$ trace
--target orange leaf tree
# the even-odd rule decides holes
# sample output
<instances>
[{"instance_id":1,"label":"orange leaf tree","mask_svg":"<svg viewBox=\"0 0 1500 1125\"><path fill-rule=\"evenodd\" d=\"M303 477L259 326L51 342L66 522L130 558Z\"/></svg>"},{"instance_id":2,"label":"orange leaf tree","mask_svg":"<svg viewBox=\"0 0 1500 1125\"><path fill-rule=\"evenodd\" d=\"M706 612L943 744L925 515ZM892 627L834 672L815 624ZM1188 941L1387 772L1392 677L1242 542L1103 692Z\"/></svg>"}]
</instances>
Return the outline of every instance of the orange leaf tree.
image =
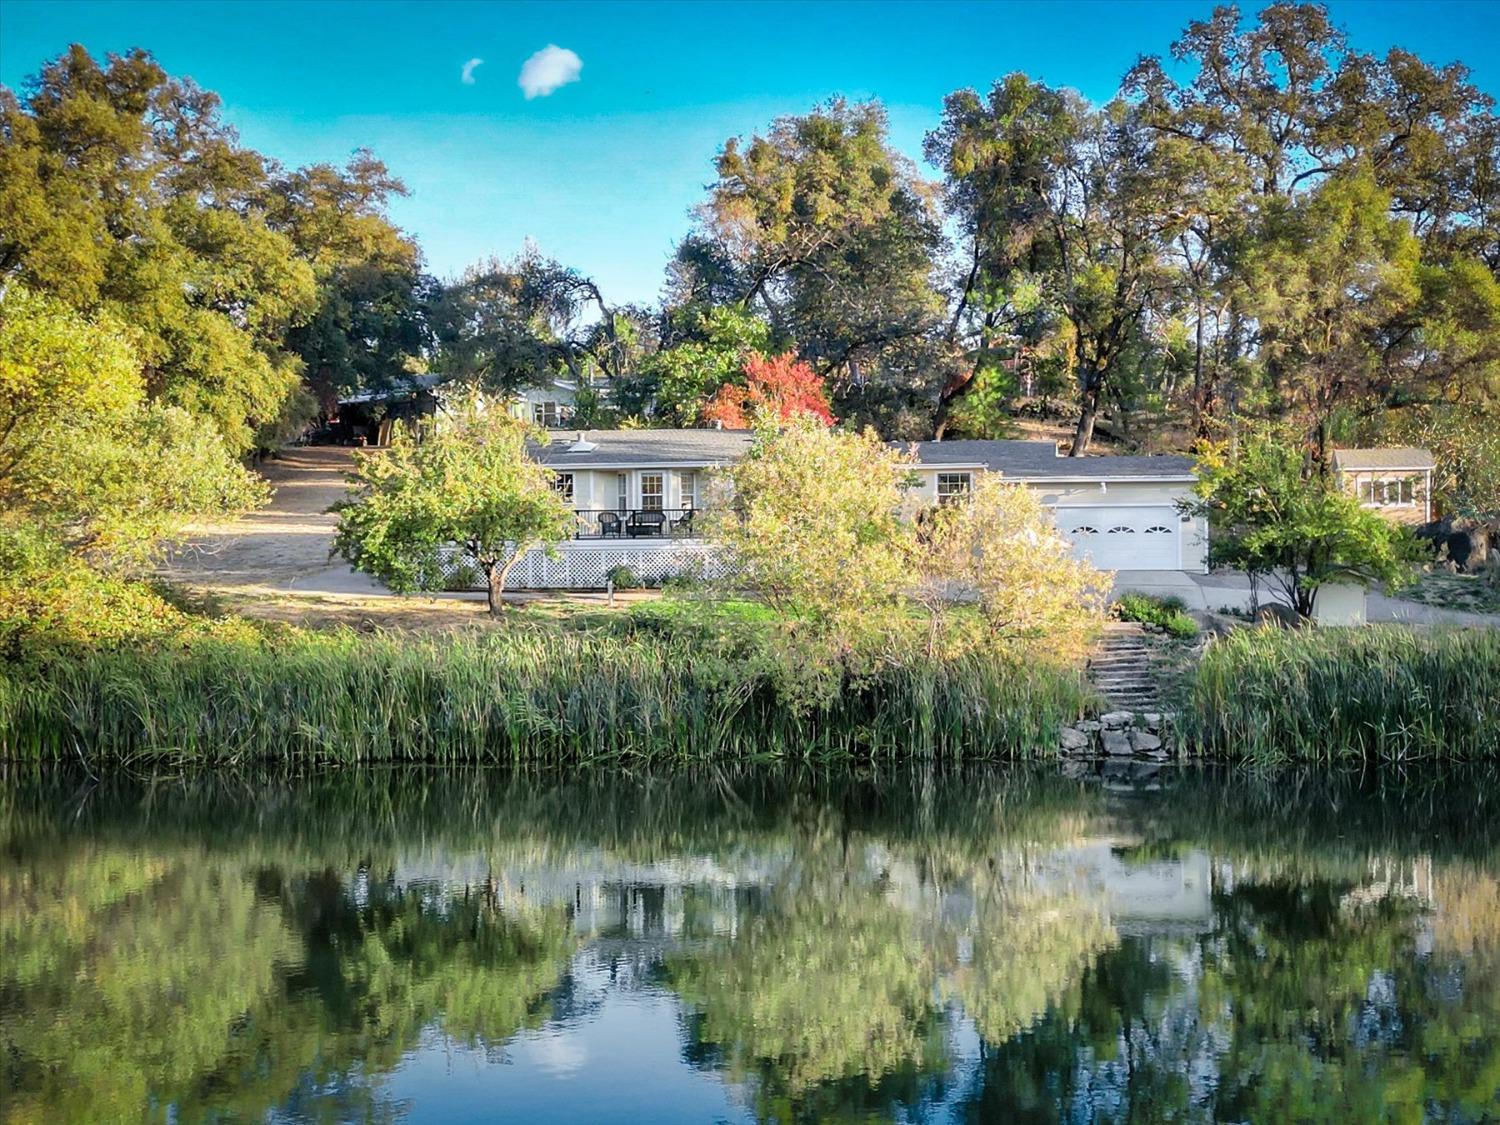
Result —
<instances>
[{"instance_id":1,"label":"orange leaf tree","mask_svg":"<svg viewBox=\"0 0 1500 1125\"><path fill-rule=\"evenodd\" d=\"M733 429L747 429L759 417L787 421L803 416L810 416L829 426L835 421L824 382L805 361L797 360L792 351L771 358L754 353L745 363L746 385L725 383L701 413L705 421Z\"/></svg>"}]
</instances>

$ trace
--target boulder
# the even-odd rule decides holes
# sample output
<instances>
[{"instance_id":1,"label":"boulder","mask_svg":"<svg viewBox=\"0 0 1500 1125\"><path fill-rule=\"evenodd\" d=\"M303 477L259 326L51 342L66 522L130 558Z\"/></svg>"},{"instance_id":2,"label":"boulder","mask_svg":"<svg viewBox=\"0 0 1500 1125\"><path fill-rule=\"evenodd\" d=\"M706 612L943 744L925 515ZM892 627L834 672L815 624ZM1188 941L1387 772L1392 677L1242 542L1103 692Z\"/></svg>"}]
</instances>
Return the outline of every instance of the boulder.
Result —
<instances>
[{"instance_id":1,"label":"boulder","mask_svg":"<svg viewBox=\"0 0 1500 1125\"><path fill-rule=\"evenodd\" d=\"M1304 623L1293 607L1278 602L1262 603L1256 611L1255 618L1256 625L1267 625L1285 628L1300 628Z\"/></svg>"},{"instance_id":2,"label":"boulder","mask_svg":"<svg viewBox=\"0 0 1500 1125\"><path fill-rule=\"evenodd\" d=\"M1064 751L1071 751L1086 750L1092 745L1089 735L1079 730L1069 727L1065 727L1060 731L1059 738L1060 745Z\"/></svg>"},{"instance_id":3,"label":"boulder","mask_svg":"<svg viewBox=\"0 0 1500 1125\"><path fill-rule=\"evenodd\" d=\"M1124 730L1132 725L1135 717L1132 711L1121 710L1104 714L1101 718L1100 722L1104 731Z\"/></svg>"},{"instance_id":4,"label":"boulder","mask_svg":"<svg viewBox=\"0 0 1500 1125\"><path fill-rule=\"evenodd\" d=\"M1156 732L1160 730L1162 725L1162 717L1160 713L1150 712L1146 712L1141 717L1147 731Z\"/></svg>"},{"instance_id":5,"label":"boulder","mask_svg":"<svg viewBox=\"0 0 1500 1125\"><path fill-rule=\"evenodd\" d=\"M1107 729L1102 734L1104 752L1113 757L1133 756L1134 752L1130 737L1123 731Z\"/></svg>"},{"instance_id":6,"label":"boulder","mask_svg":"<svg viewBox=\"0 0 1500 1125\"><path fill-rule=\"evenodd\" d=\"M1161 750L1163 741L1157 735L1137 730L1132 730L1129 737L1134 750L1139 752Z\"/></svg>"},{"instance_id":7,"label":"boulder","mask_svg":"<svg viewBox=\"0 0 1500 1125\"><path fill-rule=\"evenodd\" d=\"M1416 534L1432 543L1435 560L1439 568L1457 573L1479 573L1493 557L1500 553L1500 518L1477 519L1464 517L1449 517L1416 527Z\"/></svg>"},{"instance_id":8,"label":"boulder","mask_svg":"<svg viewBox=\"0 0 1500 1125\"><path fill-rule=\"evenodd\" d=\"M1076 724L1076 729L1086 733L1098 733L1102 728L1102 724L1097 720L1090 719L1081 721Z\"/></svg>"}]
</instances>

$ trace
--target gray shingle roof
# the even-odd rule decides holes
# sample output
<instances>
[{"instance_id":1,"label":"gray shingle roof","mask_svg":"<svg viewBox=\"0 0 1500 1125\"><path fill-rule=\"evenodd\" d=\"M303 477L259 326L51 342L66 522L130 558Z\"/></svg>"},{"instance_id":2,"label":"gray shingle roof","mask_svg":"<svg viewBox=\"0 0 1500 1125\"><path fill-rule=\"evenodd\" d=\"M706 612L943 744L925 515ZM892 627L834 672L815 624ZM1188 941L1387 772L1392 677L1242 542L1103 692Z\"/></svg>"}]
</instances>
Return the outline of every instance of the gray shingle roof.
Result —
<instances>
[{"instance_id":1,"label":"gray shingle roof","mask_svg":"<svg viewBox=\"0 0 1500 1125\"><path fill-rule=\"evenodd\" d=\"M1047 441L954 440L894 444L905 450L914 447L921 464L932 466L979 467L1021 480L1146 480L1189 477L1194 473L1192 458L1176 455L1059 457L1054 443ZM709 466L732 462L747 452L755 436L750 431L701 429L644 429L640 430L584 431L583 438L594 447L587 451L569 452L578 437L576 430L555 433L549 445L533 449L536 459L554 469L671 466Z\"/></svg>"},{"instance_id":2,"label":"gray shingle roof","mask_svg":"<svg viewBox=\"0 0 1500 1125\"><path fill-rule=\"evenodd\" d=\"M1056 445L1048 441L994 440L951 440L914 443L920 461L926 465L977 464L1011 478L1052 480L1149 479L1193 476L1195 470L1191 457L1174 455L1065 457L1058 455Z\"/></svg>"},{"instance_id":3,"label":"gray shingle roof","mask_svg":"<svg viewBox=\"0 0 1500 1125\"><path fill-rule=\"evenodd\" d=\"M1333 452L1333 465L1335 469L1346 471L1412 470L1429 470L1435 467L1435 458L1429 450L1416 447L1382 447L1370 448L1340 449Z\"/></svg>"},{"instance_id":4,"label":"gray shingle roof","mask_svg":"<svg viewBox=\"0 0 1500 1125\"><path fill-rule=\"evenodd\" d=\"M578 431L562 431L552 434L549 445L533 448L533 457L552 468L565 468L571 465L583 468L619 466L710 466L731 462L746 454L753 440L753 432L745 430L682 429L642 429L638 430L583 430L583 438L595 448L585 452L570 452L578 437Z\"/></svg>"}]
</instances>

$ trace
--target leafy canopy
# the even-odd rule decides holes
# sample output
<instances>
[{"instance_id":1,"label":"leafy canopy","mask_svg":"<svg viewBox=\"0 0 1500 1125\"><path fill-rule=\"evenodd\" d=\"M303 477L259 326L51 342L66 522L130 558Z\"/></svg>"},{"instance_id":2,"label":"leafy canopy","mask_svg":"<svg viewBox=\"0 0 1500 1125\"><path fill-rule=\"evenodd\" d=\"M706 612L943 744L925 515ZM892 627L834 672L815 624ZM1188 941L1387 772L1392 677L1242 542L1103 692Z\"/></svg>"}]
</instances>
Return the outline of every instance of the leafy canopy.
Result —
<instances>
[{"instance_id":1,"label":"leafy canopy","mask_svg":"<svg viewBox=\"0 0 1500 1125\"><path fill-rule=\"evenodd\" d=\"M1215 560L1271 579L1302 617L1311 618L1317 586L1331 582L1381 583L1392 588L1410 580L1410 533L1365 509L1314 464L1289 427L1272 425L1248 426L1234 441L1209 444L1199 456L1198 500L1189 503L1188 511L1208 518Z\"/></svg>"},{"instance_id":2,"label":"leafy canopy","mask_svg":"<svg viewBox=\"0 0 1500 1125\"><path fill-rule=\"evenodd\" d=\"M233 459L216 434L179 408L148 400L133 333L108 314L91 320L21 285L11 285L0 302L0 521L10 532L25 531L102 562L140 561L160 541L178 534L189 522L244 510L261 501L265 489Z\"/></svg>"},{"instance_id":3,"label":"leafy canopy","mask_svg":"<svg viewBox=\"0 0 1500 1125\"><path fill-rule=\"evenodd\" d=\"M474 398L457 402L449 414L419 433L400 431L388 449L360 452L351 481L353 496L335 507L340 516L333 548L358 569L375 576L398 592L444 589L449 554L478 568L487 580L490 612L499 612L506 577L517 560L533 547L555 544L573 534L576 519L566 500L554 488L555 475L528 456L527 440L534 436L546 439L493 404Z\"/></svg>"}]
</instances>

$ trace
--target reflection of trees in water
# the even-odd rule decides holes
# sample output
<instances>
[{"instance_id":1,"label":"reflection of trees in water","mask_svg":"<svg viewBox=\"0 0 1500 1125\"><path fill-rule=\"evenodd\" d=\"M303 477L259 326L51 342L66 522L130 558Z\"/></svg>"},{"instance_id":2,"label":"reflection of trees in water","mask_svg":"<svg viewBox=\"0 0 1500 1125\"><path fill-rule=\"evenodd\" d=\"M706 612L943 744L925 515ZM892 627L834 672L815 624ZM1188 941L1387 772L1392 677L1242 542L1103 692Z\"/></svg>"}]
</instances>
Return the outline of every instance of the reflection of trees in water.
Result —
<instances>
[{"instance_id":1,"label":"reflection of trees in water","mask_svg":"<svg viewBox=\"0 0 1500 1125\"><path fill-rule=\"evenodd\" d=\"M1500 1106L1500 988L1491 960L1457 960L1442 950L1422 953L1422 906L1402 895L1362 900L1349 884L1268 881L1243 884L1216 897L1215 929L1198 937L1131 938L1093 964L1065 1002L1054 1005L1035 1030L988 1049L983 1073L969 1099L970 1120L1122 1120L1174 1115L1182 1119L1270 1121L1425 1120L1436 1110L1445 1121L1486 1121Z\"/></svg>"},{"instance_id":2,"label":"reflection of trees in water","mask_svg":"<svg viewBox=\"0 0 1500 1125\"><path fill-rule=\"evenodd\" d=\"M482 894L449 898L378 884L356 905L345 883L327 873L287 880L277 873L188 852L140 859L110 851L87 850L37 862L0 866L0 903L37 902L40 908L28 916L5 911L0 948L0 1036L10 1114L22 1120L134 1120L149 1105L174 1106L183 1121L218 1112L257 1118L289 1098L304 1103L304 1116L370 1119L389 1115L371 1079L395 1066L429 1025L464 1043L493 1047L547 1018L543 999L565 968L575 941L562 909L519 918L497 912Z\"/></svg>"},{"instance_id":3,"label":"reflection of trees in water","mask_svg":"<svg viewBox=\"0 0 1500 1125\"><path fill-rule=\"evenodd\" d=\"M186 1120L218 1114L254 1118L276 1105L307 1119L375 1119L395 1113L379 1081L430 1029L489 1050L554 1016L588 1019L593 999L569 991L573 900L467 891L444 870L586 872L589 862L650 866L661 882L637 886L641 927L601 928L592 948L624 980L666 983L684 999L684 1057L741 1084L762 1117L789 1120L877 1119L942 1100L966 1102L973 1120L1193 1117L1270 1120L1410 1114L1480 1120L1500 1096L1500 899L1495 822L1455 799L1386 805L1336 779L1299 790L1193 776L1146 804L1111 803L1098 791L1033 773L948 774L921 770L849 781L752 774L543 782L505 776L365 774L346 782L107 789L80 803L61 782L0 791L0 1071L12 1112L46 1119L133 1118L148 1095ZM1235 875L1217 882L1210 929L1117 939L1098 905L1063 880L1034 877L1051 850L1103 826L1146 840L1135 858L1166 859L1203 847ZM1413 898L1373 866L1383 856L1404 870L1432 847L1430 888ZM954 1064L965 1015L982 1039L974 1072ZM683 858L723 879L711 887L671 876Z\"/></svg>"},{"instance_id":4,"label":"reflection of trees in water","mask_svg":"<svg viewBox=\"0 0 1500 1125\"><path fill-rule=\"evenodd\" d=\"M1029 879L1023 856L997 853L987 862L961 864L949 848L937 856L875 847L874 841L811 829L793 849L798 861L755 909L740 918L733 934L668 957L666 979L690 1007L688 1059L721 1071L733 1082L749 1086L759 1116L778 1121L852 1118L937 1096L952 1063L949 998L957 1001L987 1035L1008 1038L1039 1020L1114 933L1099 908L1075 894L1042 888ZM916 899L891 869L943 870L942 892L923 879L929 897Z\"/></svg>"}]
</instances>

